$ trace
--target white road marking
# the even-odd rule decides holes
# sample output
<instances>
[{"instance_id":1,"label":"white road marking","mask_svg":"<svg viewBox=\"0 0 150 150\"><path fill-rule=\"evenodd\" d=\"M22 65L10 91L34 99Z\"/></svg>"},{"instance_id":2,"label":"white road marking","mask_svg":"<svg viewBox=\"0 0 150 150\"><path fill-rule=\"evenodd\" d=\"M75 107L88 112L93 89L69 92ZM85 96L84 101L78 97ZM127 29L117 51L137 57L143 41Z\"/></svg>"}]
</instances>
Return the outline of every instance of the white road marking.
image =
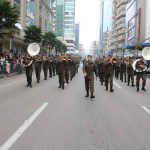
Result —
<instances>
[{"instance_id":1,"label":"white road marking","mask_svg":"<svg viewBox=\"0 0 150 150\"><path fill-rule=\"evenodd\" d=\"M122 89L122 87L118 84L115 82L113 82L115 86L119 88L120 89Z\"/></svg>"},{"instance_id":2,"label":"white road marking","mask_svg":"<svg viewBox=\"0 0 150 150\"><path fill-rule=\"evenodd\" d=\"M144 106L142 106L143 109L149 114L150 114L150 110Z\"/></svg>"},{"instance_id":3,"label":"white road marking","mask_svg":"<svg viewBox=\"0 0 150 150\"><path fill-rule=\"evenodd\" d=\"M48 105L48 103L44 103L30 118L24 122L24 124L20 127L18 129L4 144L0 147L0 150L9 150L10 148L19 138L27 129L33 122L42 112Z\"/></svg>"}]
</instances>

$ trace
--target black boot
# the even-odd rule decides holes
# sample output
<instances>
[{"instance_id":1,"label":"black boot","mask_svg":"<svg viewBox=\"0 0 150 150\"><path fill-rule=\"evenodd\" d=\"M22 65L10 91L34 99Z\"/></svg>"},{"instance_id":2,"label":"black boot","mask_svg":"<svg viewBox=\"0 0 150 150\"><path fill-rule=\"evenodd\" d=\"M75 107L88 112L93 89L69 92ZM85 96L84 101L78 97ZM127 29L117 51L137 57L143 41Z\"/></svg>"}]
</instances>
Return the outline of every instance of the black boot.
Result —
<instances>
[{"instance_id":1,"label":"black boot","mask_svg":"<svg viewBox=\"0 0 150 150\"><path fill-rule=\"evenodd\" d=\"M30 88L32 88L32 84L31 83L29 84Z\"/></svg>"},{"instance_id":2,"label":"black boot","mask_svg":"<svg viewBox=\"0 0 150 150\"><path fill-rule=\"evenodd\" d=\"M129 85L129 81L127 85L128 87Z\"/></svg>"},{"instance_id":3,"label":"black boot","mask_svg":"<svg viewBox=\"0 0 150 150\"><path fill-rule=\"evenodd\" d=\"M114 92L114 90L111 86L110 91L110 92Z\"/></svg>"},{"instance_id":4,"label":"black boot","mask_svg":"<svg viewBox=\"0 0 150 150\"><path fill-rule=\"evenodd\" d=\"M139 87L137 87L137 92L139 92Z\"/></svg>"},{"instance_id":5,"label":"black boot","mask_svg":"<svg viewBox=\"0 0 150 150\"><path fill-rule=\"evenodd\" d=\"M90 97L91 99L96 97L93 95L93 92L91 92L91 96Z\"/></svg>"},{"instance_id":6,"label":"black boot","mask_svg":"<svg viewBox=\"0 0 150 150\"><path fill-rule=\"evenodd\" d=\"M108 86L106 86L106 91L108 91Z\"/></svg>"},{"instance_id":7,"label":"black boot","mask_svg":"<svg viewBox=\"0 0 150 150\"><path fill-rule=\"evenodd\" d=\"M62 89L64 90L64 82L62 85Z\"/></svg>"},{"instance_id":8,"label":"black boot","mask_svg":"<svg viewBox=\"0 0 150 150\"><path fill-rule=\"evenodd\" d=\"M61 88L61 84L60 83L58 88Z\"/></svg>"},{"instance_id":9,"label":"black boot","mask_svg":"<svg viewBox=\"0 0 150 150\"><path fill-rule=\"evenodd\" d=\"M135 86L133 82L132 85L133 88Z\"/></svg>"},{"instance_id":10,"label":"black boot","mask_svg":"<svg viewBox=\"0 0 150 150\"><path fill-rule=\"evenodd\" d=\"M89 91L87 91L87 93L85 97L89 97Z\"/></svg>"},{"instance_id":11,"label":"black boot","mask_svg":"<svg viewBox=\"0 0 150 150\"><path fill-rule=\"evenodd\" d=\"M145 91L147 90L143 87L142 90Z\"/></svg>"},{"instance_id":12,"label":"black boot","mask_svg":"<svg viewBox=\"0 0 150 150\"><path fill-rule=\"evenodd\" d=\"M29 87L30 85L31 84L27 83L26 87Z\"/></svg>"}]
</instances>

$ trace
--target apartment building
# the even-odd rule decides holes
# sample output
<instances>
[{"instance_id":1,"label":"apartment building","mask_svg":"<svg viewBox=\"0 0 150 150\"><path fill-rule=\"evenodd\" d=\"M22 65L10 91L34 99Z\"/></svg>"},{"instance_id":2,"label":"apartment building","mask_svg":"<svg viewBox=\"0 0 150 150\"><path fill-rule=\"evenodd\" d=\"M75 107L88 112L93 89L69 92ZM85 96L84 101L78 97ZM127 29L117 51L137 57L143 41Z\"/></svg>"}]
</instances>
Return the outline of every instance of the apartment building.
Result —
<instances>
[{"instance_id":1,"label":"apartment building","mask_svg":"<svg viewBox=\"0 0 150 150\"><path fill-rule=\"evenodd\" d=\"M113 50L114 54L115 55L119 55L120 57L123 53L123 51L125 47L125 39L126 23L126 7L128 0L113 0L113 5L112 9L113 13L112 18L112 35L111 40L112 38L111 42L112 44L111 49Z\"/></svg>"},{"instance_id":2,"label":"apartment building","mask_svg":"<svg viewBox=\"0 0 150 150\"><path fill-rule=\"evenodd\" d=\"M13 52L17 53L21 53L22 49L23 51L25 47L24 41L23 43L24 30L26 27L27 26L33 25L33 24L42 29L43 33L48 31L53 30L53 20L54 14L52 8L54 0L17 0L8 0L11 2L12 6L15 5L18 9L20 13L20 15L19 22L22 28L20 31L20 33L14 36L11 43L11 48ZM10 46L9 43L7 43L3 45L3 51L11 49L8 47Z\"/></svg>"}]
</instances>

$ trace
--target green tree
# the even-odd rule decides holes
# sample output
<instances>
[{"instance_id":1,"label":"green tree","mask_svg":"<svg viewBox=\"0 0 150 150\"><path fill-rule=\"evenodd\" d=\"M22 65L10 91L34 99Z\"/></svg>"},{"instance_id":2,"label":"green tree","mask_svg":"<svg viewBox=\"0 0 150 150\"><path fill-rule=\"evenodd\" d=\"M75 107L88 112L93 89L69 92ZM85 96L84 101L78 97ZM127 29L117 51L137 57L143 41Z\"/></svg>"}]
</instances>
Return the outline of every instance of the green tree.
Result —
<instances>
[{"instance_id":1,"label":"green tree","mask_svg":"<svg viewBox=\"0 0 150 150\"><path fill-rule=\"evenodd\" d=\"M59 40L56 39L55 43L55 47L56 53L57 55L57 52L63 52L63 53L67 51L67 46Z\"/></svg>"},{"instance_id":2,"label":"green tree","mask_svg":"<svg viewBox=\"0 0 150 150\"><path fill-rule=\"evenodd\" d=\"M18 12L16 7L15 6L11 6L10 2L9 2L6 0L0 0L0 34L2 38L5 37L12 37L17 30L17 27L14 25L18 22L19 18L19 12Z\"/></svg>"},{"instance_id":3,"label":"green tree","mask_svg":"<svg viewBox=\"0 0 150 150\"><path fill-rule=\"evenodd\" d=\"M50 55L51 50L55 47L56 37L56 35L51 31L47 32L43 35L43 46L49 48L49 57Z\"/></svg>"},{"instance_id":4,"label":"green tree","mask_svg":"<svg viewBox=\"0 0 150 150\"><path fill-rule=\"evenodd\" d=\"M30 25L32 26L27 26L25 30L23 31L25 32L24 41L27 43L35 43L33 42L38 43L40 44L42 41L42 30L35 25Z\"/></svg>"}]
</instances>

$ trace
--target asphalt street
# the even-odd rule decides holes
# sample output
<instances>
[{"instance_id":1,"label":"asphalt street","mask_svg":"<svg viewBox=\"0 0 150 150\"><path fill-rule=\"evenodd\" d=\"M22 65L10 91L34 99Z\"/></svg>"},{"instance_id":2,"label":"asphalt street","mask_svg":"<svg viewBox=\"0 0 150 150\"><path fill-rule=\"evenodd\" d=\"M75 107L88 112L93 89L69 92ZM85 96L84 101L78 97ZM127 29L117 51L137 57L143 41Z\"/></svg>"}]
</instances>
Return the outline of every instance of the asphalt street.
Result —
<instances>
[{"instance_id":1,"label":"asphalt street","mask_svg":"<svg viewBox=\"0 0 150 150\"><path fill-rule=\"evenodd\" d=\"M150 150L150 79L147 79L146 92L140 90L140 92L136 92L136 88L130 87L126 84L114 79L114 86L115 92L112 93L105 91L105 87L101 85L99 81L95 81L95 99L85 98L84 78L80 67L80 72L76 76L69 84L65 86L65 90L58 89L58 77L56 76L46 81L42 78L40 84L36 83L35 76L33 78L33 88L29 88L25 87L26 83L25 75L18 75L13 77L2 79L0 81L0 150L76 150Z\"/></svg>"}]
</instances>

